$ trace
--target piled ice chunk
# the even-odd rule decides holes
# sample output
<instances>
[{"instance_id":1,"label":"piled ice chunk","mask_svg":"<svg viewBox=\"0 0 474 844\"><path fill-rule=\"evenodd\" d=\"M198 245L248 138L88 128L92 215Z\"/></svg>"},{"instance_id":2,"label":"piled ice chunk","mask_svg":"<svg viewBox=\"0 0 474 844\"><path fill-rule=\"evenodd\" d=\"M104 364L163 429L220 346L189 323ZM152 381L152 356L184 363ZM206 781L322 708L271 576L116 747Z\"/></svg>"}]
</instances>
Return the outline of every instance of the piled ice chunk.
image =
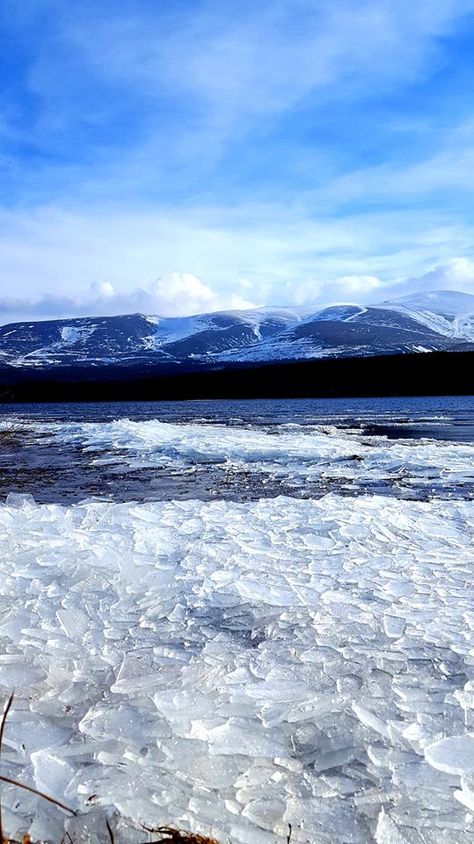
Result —
<instances>
[{"instance_id":1,"label":"piled ice chunk","mask_svg":"<svg viewBox=\"0 0 474 844\"><path fill-rule=\"evenodd\" d=\"M34 428L40 433L68 443L73 443L91 453L91 460L96 464L116 463L133 469L146 467L167 468L174 470L210 464L238 472L267 473L273 477L293 480L296 484L324 478L345 480L349 483L392 480L406 487L414 484L428 488L451 483L474 483L474 444L466 442L461 443L426 439L388 439L383 436L364 436L356 430L342 430L332 426L281 425L277 427L248 426L244 428L221 425L192 423L180 424L152 420L138 421L123 418L107 423L72 423L57 425L35 423Z\"/></svg>"},{"instance_id":2,"label":"piled ice chunk","mask_svg":"<svg viewBox=\"0 0 474 844\"><path fill-rule=\"evenodd\" d=\"M344 498L329 496L316 501L281 498L246 504L189 501L138 505L89 501L76 507L38 506L31 500L12 497L0 510L0 688L5 696L14 688L17 701L6 728L2 770L89 812L117 810L131 830L140 824L177 823L240 844L285 843L289 822L293 826L292 842L399 842L467 844L474 837L474 598L472 590L474 504L467 502L410 503L381 497ZM5 789L2 800L9 834L28 828L34 814L34 835L48 838L69 824L57 810L18 790ZM92 837L103 828L92 813Z\"/></svg>"}]
</instances>

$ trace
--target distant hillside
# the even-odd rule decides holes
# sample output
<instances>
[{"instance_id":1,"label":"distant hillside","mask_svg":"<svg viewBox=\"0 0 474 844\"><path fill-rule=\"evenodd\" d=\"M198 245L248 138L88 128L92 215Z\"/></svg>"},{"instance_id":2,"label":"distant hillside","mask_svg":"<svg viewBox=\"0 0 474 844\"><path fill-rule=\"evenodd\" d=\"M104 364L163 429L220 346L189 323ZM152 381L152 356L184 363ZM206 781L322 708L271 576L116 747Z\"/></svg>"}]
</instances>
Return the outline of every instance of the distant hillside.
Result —
<instances>
[{"instance_id":1,"label":"distant hillside","mask_svg":"<svg viewBox=\"0 0 474 844\"><path fill-rule=\"evenodd\" d=\"M182 318L162 318L138 314L10 324L0 328L0 363L21 370L81 367L133 367L152 366L164 371L170 366L186 367L195 363L208 367L233 364L278 362L325 358L345 358L474 349L474 295L449 291L436 291L369 306L351 304L328 307L315 312L308 308L267 308L245 311L220 312Z\"/></svg>"}]
</instances>

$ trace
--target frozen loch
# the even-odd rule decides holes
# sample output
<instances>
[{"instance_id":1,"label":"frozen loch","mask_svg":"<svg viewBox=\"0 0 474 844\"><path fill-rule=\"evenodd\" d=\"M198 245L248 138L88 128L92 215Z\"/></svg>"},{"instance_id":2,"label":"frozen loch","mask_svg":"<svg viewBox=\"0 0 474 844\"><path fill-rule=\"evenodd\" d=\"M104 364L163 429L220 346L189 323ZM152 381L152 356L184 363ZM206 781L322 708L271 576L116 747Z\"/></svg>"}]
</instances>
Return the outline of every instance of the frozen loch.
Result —
<instances>
[{"instance_id":1,"label":"frozen loch","mask_svg":"<svg viewBox=\"0 0 474 844\"><path fill-rule=\"evenodd\" d=\"M43 790L81 812L73 819L28 792L2 786L3 823L10 836L29 830L35 840L60 840L64 833L106 842L103 818L108 815L119 839L140 843L148 838L141 825L172 824L215 836L223 844L285 844L291 823L291 843L332 844L467 844L474 840L474 646L472 443L364 435L352 427L283 425L264 426L123 419L113 422L30 422L40 436L78 450L89 462L115 463L118 479L142 466L189 474L200 463L225 466L231 472L286 478L285 494L231 501L223 497L128 501L91 497L75 503L47 503L16 490L0 506L0 689L4 698L14 689L16 698L6 726L1 762L2 774ZM307 497L301 491L324 475L328 486ZM384 491L368 491L367 482L385 483Z\"/></svg>"}]
</instances>

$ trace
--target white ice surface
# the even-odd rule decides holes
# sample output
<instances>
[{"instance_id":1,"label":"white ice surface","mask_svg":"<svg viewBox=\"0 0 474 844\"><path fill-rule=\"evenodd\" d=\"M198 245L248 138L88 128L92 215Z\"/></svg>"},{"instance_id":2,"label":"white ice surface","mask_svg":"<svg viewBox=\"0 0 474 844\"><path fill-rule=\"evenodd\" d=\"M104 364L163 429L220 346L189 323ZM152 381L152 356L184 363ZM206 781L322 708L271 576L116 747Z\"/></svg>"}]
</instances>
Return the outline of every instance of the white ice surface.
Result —
<instances>
[{"instance_id":1,"label":"white ice surface","mask_svg":"<svg viewBox=\"0 0 474 844\"><path fill-rule=\"evenodd\" d=\"M0 510L0 688L5 696L15 688L16 700L5 733L1 770L90 812L90 820L66 821L59 811L18 790L3 787L4 821L10 834L28 828L34 815L33 833L58 840L64 825L74 832L89 824L91 840L106 833L95 811L118 811L131 827L127 841L145 840L132 826L171 822L215 835L222 842L237 844L285 844L289 822L293 826L292 844L368 843L467 844L474 838L472 736L474 729L474 595L472 589L474 504L470 502L409 502L381 497L342 498L332 495L313 501L279 498L250 503L184 501L136 505L91 501L75 506L41 505L12 497Z\"/></svg>"},{"instance_id":2,"label":"white ice surface","mask_svg":"<svg viewBox=\"0 0 474 844\"><path fill-rule=\"evenodd\" d=\"M176 469L199 464L216 464L234 471L266 472L273 476L292 480L300 484L307 480L330 478L346 479L351 482L393 479L401 483L428 486L434 482L455 483L474 480L474 444L467 442L438 441L430 439L388 439L383 436L368 437L354 431L344 431L331 426L317 426L283 425L269 429L256 426L246 428L196 423L176 424L156 420L136 421L123 418L107 423L71 423L58 426L35 424L39 431L67 442L73 442L91 453L91 461L97 463L111 463L119 461L132 468L151 467Z\"/></svg>"}]
</instances>

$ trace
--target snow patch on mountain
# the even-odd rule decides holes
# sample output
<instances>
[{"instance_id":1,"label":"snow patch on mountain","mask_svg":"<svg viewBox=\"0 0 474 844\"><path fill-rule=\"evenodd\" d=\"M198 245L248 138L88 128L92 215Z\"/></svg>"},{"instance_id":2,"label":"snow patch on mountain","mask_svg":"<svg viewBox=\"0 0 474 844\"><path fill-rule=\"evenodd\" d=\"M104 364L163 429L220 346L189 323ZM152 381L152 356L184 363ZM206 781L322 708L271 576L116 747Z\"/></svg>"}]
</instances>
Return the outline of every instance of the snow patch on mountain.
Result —
<instances>
[{"instance_id":1,"label":"snow patch on mountain","mask_svg":"<svg viewBox=\"0 0 474 844\"><path fill-rule=\"evenodd\" d=\"M96 325L65 325L60 328L61 339L63 344L72 345L80 342L84 342L93 334L97 327Z\"/></svg>"},{"instance_id":2,"label":"snow patch on mountain","mask_svg":"<svg viewBox=\"0 0 474 844\"><path fill-rule=\"evenodd\" d=\"M453 291L433 291L428 293L416 293L391 301L384 302L375 307L390 309L400 312L405 312L427 327L447 337L474 341L474 295Z\"/></svg>"},{"instance_id":3,"label":"snow patch on mountain","mask_svg":"<svg viewBox=\"0 0 474 844\"><path fill-rule=\"evenodd\" d=\"M395 307L403 306L414 311L418 311L429 312L447 317L455 317L467 313L474 313L474 295L457 291L445 290L410 294L391 301L382 303L381 306L385 307L389 304Z\"/></svg>"}]
</instances>

